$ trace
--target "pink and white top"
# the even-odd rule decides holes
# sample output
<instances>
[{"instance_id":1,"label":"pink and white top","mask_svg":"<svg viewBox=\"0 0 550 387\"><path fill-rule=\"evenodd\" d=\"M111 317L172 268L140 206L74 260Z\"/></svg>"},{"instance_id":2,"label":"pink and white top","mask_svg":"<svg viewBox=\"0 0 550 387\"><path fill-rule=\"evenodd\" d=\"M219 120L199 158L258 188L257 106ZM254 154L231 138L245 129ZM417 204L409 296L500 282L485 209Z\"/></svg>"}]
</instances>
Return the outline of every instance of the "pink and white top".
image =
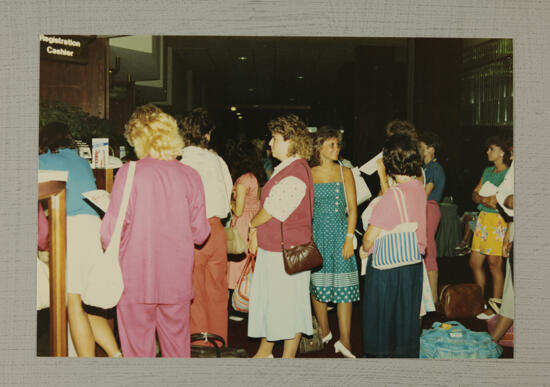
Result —
<instances>
[{"instance_id":1,"label":"pink and white top","mask_svg":"<svg viewBox=\"0 0 550 387\"><path fill-rule=\"evenodd\" d=\"M415 179L411 181L397 184L403 193L406 205L408 217L410 222L417 222L418 226L416 231L420 252L424 255L427 244L426 229L426 205L427 201L424 185ZM374 209L371 217L368 223L384 230L393 230L401 221L395 197L392 191L394 186L386 191ZM372 246L369 253L372 254Z\"/></svg>"},{"instance_id":2,"label":"pink and white top","mask_svg":"<svg viewBox=\"0 0 550 387\"><path fill-rule=\"evenodd\" d=\"M195 244L203 244L210 232L210 226L206 216L204 191L200 176L194 169L175 160L167 161L154 159L147 157L137 162L133 185L123 226L119 257L124 281L124 291L119 303L153 303L174 304L188 301L193 297L192 274L194 259L193 249ZM120 206L129 164L128 162L117 172L112 191L110 203L101 225L101 238L104 248L108 247Z\"/></svg>"}]
</instances>

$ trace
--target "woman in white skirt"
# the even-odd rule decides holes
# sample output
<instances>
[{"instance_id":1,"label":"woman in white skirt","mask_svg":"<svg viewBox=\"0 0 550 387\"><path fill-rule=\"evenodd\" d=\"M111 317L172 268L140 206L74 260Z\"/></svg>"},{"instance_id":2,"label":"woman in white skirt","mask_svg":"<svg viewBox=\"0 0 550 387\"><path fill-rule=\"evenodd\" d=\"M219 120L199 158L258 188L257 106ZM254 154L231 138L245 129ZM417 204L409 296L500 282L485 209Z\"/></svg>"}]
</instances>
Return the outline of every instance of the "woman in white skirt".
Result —
<instances>
[{"instance_id":1,"label":"woman in white skirt","mask_svg":"<svg viewBox=\"0 0 550 387\"><path fill-rule=\"evenodd\" d=\"M272 351L275 341L284 340L283 358L294 358L296 353L302 333L309 335L313 333L311 307L309 293L310 270L288 276L284 269L281 242L281 221L283 224L284 248L309 242L312 237L313 182L307 161L312 153L312 140L305 124L295 115L290 114L271 121L267 124L272 136L269 143L273 156L281 161L262 190L260 212L250 221L249 246L251 252L257 252L256 264L250 291L248 337L261 337L261 343L254 358L273 358Z\"/></svg>"},{"instance_id":2,"label":"woman in white skirt","mask_svg":"<svg viewBox=\"0 0 550 387\"><path fill-rule=\"evenodd\" d=\"M78 357L93 357L95 353L95 343L99 344L110 357L122 357L112 330L107 320L103 316L89 314L85 312L82 305L81 296L86 287L88 275L95 260L103 253L99 233L101 221L96 211L84 200L82 193L96 189L95 180L89 163L78 155L74 141L66 124L55 122L46 125L40 130L39 139L40 152L39 161L39 170L55 170L68 171L68 177L66 185L67 243L66 266L67 266L66 283L68 318L71 339ZM73 355L73 348L69 343L69 356Z\"/></svg>"}]
</instances>

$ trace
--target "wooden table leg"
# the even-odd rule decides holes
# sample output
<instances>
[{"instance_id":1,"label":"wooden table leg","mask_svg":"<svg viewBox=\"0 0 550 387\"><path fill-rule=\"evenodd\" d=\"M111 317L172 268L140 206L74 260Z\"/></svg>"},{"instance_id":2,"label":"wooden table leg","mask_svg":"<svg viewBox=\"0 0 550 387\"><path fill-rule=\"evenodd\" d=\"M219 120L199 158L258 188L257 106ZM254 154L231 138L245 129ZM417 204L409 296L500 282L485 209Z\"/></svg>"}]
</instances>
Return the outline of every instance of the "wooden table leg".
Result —
<instances>
[{"instance_id":1,"label":"wooden table leg","mask_svg":"<svg viewBox=\"0 0 550 387\"><path fill-rule=\"evenodd\" d=\"M66 191L62 190L59 194L53 195L49 198L50 245L50 259L49 261L50 269L50 356L67 356L67 323L65 278L66 266Z\"/></svg>"}]
</instances>

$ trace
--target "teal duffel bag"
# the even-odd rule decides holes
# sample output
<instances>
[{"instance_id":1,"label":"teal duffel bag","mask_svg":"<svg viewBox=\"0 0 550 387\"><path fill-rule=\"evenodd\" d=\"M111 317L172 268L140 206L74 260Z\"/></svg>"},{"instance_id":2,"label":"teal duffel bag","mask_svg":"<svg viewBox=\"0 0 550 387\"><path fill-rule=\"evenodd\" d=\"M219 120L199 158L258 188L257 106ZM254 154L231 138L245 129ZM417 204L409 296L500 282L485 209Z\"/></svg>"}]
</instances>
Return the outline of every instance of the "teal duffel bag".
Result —
<instances>
[{"instance_id":1,"label":"teal duffel bag","mask_svg":"<svg viewBox=\"0 0 550 387\"><path fill-rule=\"evenodd\" d=\"M420 358L441 359L470 359L493 358L499 358L502 352L502 347L492 341L490 335L486 332L474 332L466 328L461 324L455 321L451 321L444 323L436 322L432 325L432 329L424 329L420 337Z\"/></svg>"}]
</instances>

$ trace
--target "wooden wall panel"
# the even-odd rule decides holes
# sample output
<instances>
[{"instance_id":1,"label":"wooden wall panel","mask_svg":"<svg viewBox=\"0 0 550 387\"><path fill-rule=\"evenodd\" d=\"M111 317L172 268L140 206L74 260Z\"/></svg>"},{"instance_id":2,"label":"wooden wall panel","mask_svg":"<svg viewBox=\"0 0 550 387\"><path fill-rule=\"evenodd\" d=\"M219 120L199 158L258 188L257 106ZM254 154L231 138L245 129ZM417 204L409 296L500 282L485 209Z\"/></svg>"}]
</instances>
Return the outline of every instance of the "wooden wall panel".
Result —
<instances>
[{"instance_id":1,"label":"wooden wall panel","mask_svg":"<svg viewBox=\"0 0 550 387\"><path fill-rule=\"evenodd\" d=\"M470 202L470 195L474 185L468 178L475 174L474 181L480 178L468 168L468 161L471 157L466 150L465 137L460 122L460 80L462 45L462 39L449 39L423 38L415 40L415 66L413 103L414 109L414 122L419 132L430 131L437 133L441 139L442 151L438 158L446 173L446 184L445 195L452 195L467 206Z\"/></svg>"},{"instance_id":2,"label":"wooden wall panel","mask_svg":"<svg viewBox=\"0 0 550 387\"><path fill-rule=\"evenodd\" d=\"M98 38L89 44L88 55L88 64L84 65L66 62L46 60L40 60L40 99L45 100L66 102L71 105L80 107L92 115L102 118L108 118L108 39L104 38Z\"/></svg>"},{"instance_id":3,"label":"wooden wall panel","mask_svg":"<svg viewBox=\"0 0 550 387\"><path fill-rule=\"evenodd\" d=\"M358 48L356 53L355 74L355 111L354 156L356 164L361 165L367 161L381 150L385 134L385 126L391 120L403 115L406 108L405 101L406 89L399 85L403 82L396 82L397 79L402 79L406 74L406 68L397 64L394 58L394 47L378 47L364 46Z\"/></svg>"}]
</instances>

